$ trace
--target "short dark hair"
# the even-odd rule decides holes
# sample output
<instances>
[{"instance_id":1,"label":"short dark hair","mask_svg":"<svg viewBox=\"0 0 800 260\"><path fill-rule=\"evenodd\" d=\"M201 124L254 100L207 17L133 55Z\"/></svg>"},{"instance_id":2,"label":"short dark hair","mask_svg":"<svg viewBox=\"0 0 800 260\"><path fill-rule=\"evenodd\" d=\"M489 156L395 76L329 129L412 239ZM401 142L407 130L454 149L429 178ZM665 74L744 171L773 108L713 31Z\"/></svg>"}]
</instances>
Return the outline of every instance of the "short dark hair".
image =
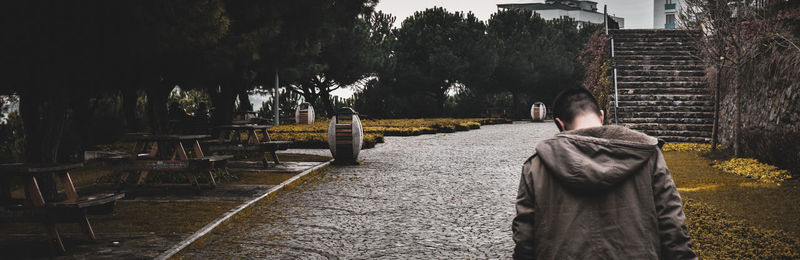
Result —
<instances>
[{"instance_id":1,"label":"short dark hair","mask_svg":"<svg viewBox=\"0 0 800 260\"><path fill-rule=\"evenodd\" d=\"M590 92L584 88L569 88L559 93L555 99L552 107L553 111L553 118L558 118L565 123L570 123L577 117L582 114L589 112L595 113L598 117L602 117L599 106L596 100ZM563 130L559 124L555 122L559 129Z\"/></svg>"}]
</instances>

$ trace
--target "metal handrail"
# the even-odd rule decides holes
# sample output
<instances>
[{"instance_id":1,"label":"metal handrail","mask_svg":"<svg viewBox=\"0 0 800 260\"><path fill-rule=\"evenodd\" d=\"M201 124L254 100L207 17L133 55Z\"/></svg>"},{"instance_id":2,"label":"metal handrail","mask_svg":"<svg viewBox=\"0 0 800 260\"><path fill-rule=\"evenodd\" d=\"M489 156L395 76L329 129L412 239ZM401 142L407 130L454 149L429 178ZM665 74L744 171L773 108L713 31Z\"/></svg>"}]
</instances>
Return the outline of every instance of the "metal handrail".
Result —
<instances>
[{"instance_id":1,"label":"metal handrail","mask_svg":"<svg viewBox=\"0 0 800 260\"><path fill-rule=\"evenodd\" d=\"M609 37L610 41L610 49L611 53L610 55L613 72L614 94L614 124L619 124L617 112L618 112L618 94L617 73L617 69L615 59L615 50L614 39L613 35L609 35L608 19L609 19L607 11L607 5L604 5L604 20L605 34Z\"/></svg>"}]
</instances>

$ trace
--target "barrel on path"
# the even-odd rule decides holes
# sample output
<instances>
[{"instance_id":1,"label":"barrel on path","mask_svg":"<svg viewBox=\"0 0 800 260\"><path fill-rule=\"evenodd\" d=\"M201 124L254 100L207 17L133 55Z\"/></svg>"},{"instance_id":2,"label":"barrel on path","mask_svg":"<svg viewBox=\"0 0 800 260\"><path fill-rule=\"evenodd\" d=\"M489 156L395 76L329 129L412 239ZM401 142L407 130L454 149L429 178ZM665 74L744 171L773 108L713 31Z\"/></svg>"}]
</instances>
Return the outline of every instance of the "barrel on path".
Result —
<instances>
[{"instance_id":1,"label":"barrel on path","mask_svg":"<svg viewBox=\"0 0 800 260\"><path fill-rule=\"evenodd\" d=\"M363 128L359 117L356 111L348 107L337 110L336 115L331 118L328 130L328 137L329 147L334 158L336 164L357 164L359 154L363 140Z\"/></svg>"},{"instance_id":2,"label":"barrel on path","mask_svg":"<svg viewBox=\"0 0 800 260\"><path fill-rule=\"evenodd\" d=\"M546 116L546 106L541 102L535 102L532 106L530 111L532 120L535 122L540 122L544 120Z\"/></svg>"},{"instance_id":3,"label":"barrel on path","mask_svg":"<svg viewBox=\"0 0 800 260\"><path fill-rule=\"evenodd\" d=\"M313 106L310 103L304 102L297 107L295 113L295 122L298 124L313 124L315 120L315 114Z\"/></svg>"}]
</instances>

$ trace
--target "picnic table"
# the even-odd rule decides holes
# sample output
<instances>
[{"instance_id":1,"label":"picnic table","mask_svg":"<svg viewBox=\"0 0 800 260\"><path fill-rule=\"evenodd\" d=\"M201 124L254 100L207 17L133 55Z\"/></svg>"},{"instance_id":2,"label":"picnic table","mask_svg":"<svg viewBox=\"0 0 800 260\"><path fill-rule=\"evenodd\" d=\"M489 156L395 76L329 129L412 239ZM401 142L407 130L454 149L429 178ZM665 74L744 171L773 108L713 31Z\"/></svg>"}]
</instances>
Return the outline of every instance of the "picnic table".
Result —
<instances>
[{"instance_id":1,"label":"picnic table","mask_svg":"<svg viewBox=\"0 0 800 260\"><path fill-rule=\"evenodd\" d=\"M119 163L118 172L121 172L120 179L120 190L124 187L131 172L140 171L140 175L137 184L141 185L146 179L150 171L174 172L185 174L191 185L199 190L196 172L204 172L208 174L210 187L216 187L216 183L211 172L212 168L224 165L227 160L234 156L224 155L206 155L198 141L212 137L208 135L153 135L145 133L134 133L126 135L127 140L135 141L135 145L130 154L119 156L111 158ZM187 146L192 149L187 151Z\"/></svg>"},{"instance_id":2,"label":"picnic table","mask_svg":"<svg viewBox=\"0 0 800 260\"><path fill-rule=\"evenodd\" d=\"M258 117L258 112L252 111L235 111L234 113L235 119L241 119L245 120Z\"/></svg>"},{"instance_id":3,"label":"picnic table","mask_svg":"<svg viewBox=\"0 0 800 260\"><path fill-rule=\"evenodd\" d=\"M258 117L258 112L250 111L235 111L234 114L233 120L231 123L234 125L257 124L262 123L266 121L266 119Z\"/></svg>"},{"instance_id":4,"label":"picnic table","mask_svg":"<svg viewBox=\"0 0 800 260\"><path fill-rule=\"evenodd\" d=\"M22 221L31 220L44 224L51 242L62 252L66 250L55 224L60 223L79 223L84 233L93 241L97 240L86 214L110 214L116 201L124 197L124 194L107 193L90 196L79 196L70 177L69 170L82 167L83 163L41 164L18 164L0 164L0 183L3 187L2 202L5 209L11 211L21 211L24 215L18 219ZM46 202L37 181L38 176L47 173L56 173L61 181L66 199L58 202ZM9 192L12 177L17 177L23 180L25 198L21 200L12 198Z\"/></svg>"},{"instance_id":5,"label":"picnic table","mask_svg":"<svg viewBox=\"0 0 800 260\"><path fill-rule=\"evenodd\" d=\"M287 150L291 142L287 141L272 141L267 130L272 126L264 125L258 125L249 124L245 125L224 125L215 127L219 133L217 140L206 141L209 152L231 151L256 152L269 153L276 165L281 163L276 152L279 150ZM266 155L263 155L263 162L265 167L269 167L269 161ZM261 130L263 134L264 138L259 138L257 130ZM242 138L243 133L247 138Z\"/></svg>"}]
</instances>

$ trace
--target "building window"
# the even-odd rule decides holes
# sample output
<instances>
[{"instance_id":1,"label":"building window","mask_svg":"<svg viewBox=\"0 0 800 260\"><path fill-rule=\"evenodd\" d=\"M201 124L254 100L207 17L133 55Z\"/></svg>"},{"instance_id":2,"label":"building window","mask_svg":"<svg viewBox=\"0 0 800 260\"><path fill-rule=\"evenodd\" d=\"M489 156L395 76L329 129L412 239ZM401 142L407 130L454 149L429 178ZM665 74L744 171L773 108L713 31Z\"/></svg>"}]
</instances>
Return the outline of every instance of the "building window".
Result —
<instances>
[{"instance_id":1,"label":"building window","mask_svg":"<svg viewBox=\"0 0 800 260\"><path fill-rule=\"evenodd\" d=\"M668 14L667 13L666 18L665 28L670 29L674 29L675 27L675 14Z\"/></svg>"}]
</instances>

